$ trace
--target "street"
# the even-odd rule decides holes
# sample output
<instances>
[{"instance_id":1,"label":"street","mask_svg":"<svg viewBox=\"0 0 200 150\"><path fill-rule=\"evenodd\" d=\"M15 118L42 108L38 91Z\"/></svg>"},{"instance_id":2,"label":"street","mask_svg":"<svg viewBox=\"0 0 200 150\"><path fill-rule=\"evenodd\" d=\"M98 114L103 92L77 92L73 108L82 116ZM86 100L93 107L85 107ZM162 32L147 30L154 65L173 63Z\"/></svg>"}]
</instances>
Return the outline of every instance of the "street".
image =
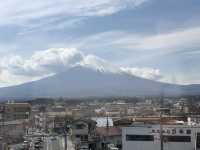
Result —
<instances>
[{"instance_id":1,"label":"street","mask_svg":"<svg viewBox=\"0 0 200 150\"><path fill-rule=\"evenodd\" d=\"M58 136L54 137L46 137L44 143L44 150L65 150L64 148L65 144L64 137ZM67 138L67 150L74 150L74 147L70 138L68 136Z\"/></svg>"}]
</instances>

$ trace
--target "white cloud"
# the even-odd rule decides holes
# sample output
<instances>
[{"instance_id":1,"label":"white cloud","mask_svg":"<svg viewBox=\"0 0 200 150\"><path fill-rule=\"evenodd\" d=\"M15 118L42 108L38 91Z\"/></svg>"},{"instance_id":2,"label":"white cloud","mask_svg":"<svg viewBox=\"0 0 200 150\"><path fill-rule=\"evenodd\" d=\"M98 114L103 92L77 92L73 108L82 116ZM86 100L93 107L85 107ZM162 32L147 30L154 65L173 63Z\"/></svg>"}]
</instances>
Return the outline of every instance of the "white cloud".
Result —
<instances>
[{"instance_id":1,"label":"white cloud","mask_svg":"<svg viewBox=\"0 0 200 150\"><path fill-rule=\"evenodd\" d=\"M76 16L100 16L109 15L117 12L126 8L135 7L136 7L148 0L33 0L35 1L27 0L5 0L7 1L2 1L0 7L1 13L0 15L1 19L0 24L7 24L9 23L13 24L20 23L24 23L33 20L48 17L71 16L75 17Z\"/></svg>"},{"instance_id":2,"label":"white cloud","mask_svg":"<svg viewBox=\"0 0 200 150\"><path fill-rule=\"evenodd\" d=\"M130 47L141 49L169 49L174 50L196 48L200 48L200 27L198 27L194 28L186 29L182 31L177 31L170 33L165 33L147 37L145 37L141 40L134 46L134 45L130 46L131 42L130 44L129 42Z\"/></svg>"},{"instance_id":3,"label":"white cloud","mask_svg":"<svg viewBox=\"0 0 200 150\"><path fill-rule=\"evenodd\" d=\"M48 77L46 76L35 77L31 76L17 75L13 74L7 70L1 70L0 73L0 87L5 87L15 85L21 84L27 82L38 80L45 77Z\"/></svg>"},{"instance_id":4,"label":"white cloud","mask_svg":"<svg viewBox=\"0 0 200 150\"><path fill-rule=\"evenodd\" d=\"M102 72L109 72L116 73L120 73L121 71L119 67L114 65L107 61L96 56L92 55L87 55L89 56L85 56L84 60L80 63L81 66L88 67L93 69L98 70Z\"/></svg>"},{"instance_id":5,"label":"white cloud","mask_svg":"<svg viewBox=\"0 0 200 150\"><path fill-rule=\"evenodd\" d=\"M163 63L162 65L158 65L162 67L164 63L162 62L169 61L164 64L174 64L176 66L167 66L168 70L165 72L173 73L173 69L176 68L176 73L182 72L187 69L188 65L192 67L188 70L192 70L193 72L189 71L184 73L182 79L179 81L174 82L171 78L169 73L165 79L162 78L162 81L166 81L166 82L183 84L190 83L200 83L199 79L196 76L191 79L189 79L194 73L194 71L196 75L199 69L192 66L199 63L200 49L200 26L196 26L198 27L193 27L187 28L180 30L176 30L169 33L160 33L153 35L144 35L131 33L120 31L111 31L93 35L86 38L75 41L73 46L81 49L85 49L90 52L95 49L100 50L98 53L105 55L111 53L120 54L120 53L128 59L123 59L117 60L119 64L124 64L125 67L127 63L128 64L140 64L145 66L145 63ZM137 76L137 67L130 71L128 68L129 72L134 71ZM150 71L147 78L159 78L159 75L157 76L150 77ZM142 73L138 73L144 77L147 76ZM145 68L145 73L148 72L148 68ZM165 68L160 68L166 71L166 65ZM185 65L184 66L184 62L189 64ZM156 73L157 71L153 72Z\"/></svg>"},{"instance_id":6,"label":"white cloud","mask_svg":"<svg viewBox=\"0 0 200 150\"><path fill-rule=\"evenodd\" d=\"M178 73L175 75L172 74L168 76L164 76L161 80L163 82L175 84L185 85L196 84L200 84L200 80L198 74L190 76L186 76L183 74L178 74Z\"/></svg>"},{"instance_id":7,"label":"white cloud","mask_svg":"<svg viewBox=\"0 0 200 150\"><path fill-rule=\"evenodd\" d=\"M133 68L129 67L121 67L121 70L131 75L133 75L144 78L154 80L158 80L162 79L163 76L161 74L159 69L147 68L143 68L131 67Z\"/></svg>"},{"instance_id":8,"label":"white cloud","mask_svg":"<svg viewBox=\"0 0 200 150\"><path fill-rule=\"evenodd\" d=\"M85 55L80 51L73 48L53 48L47 50L35 52L30 58L24 58L19 56L5 57L0 61L0 66L1 70L0 77L0 86L2 85L6 86L9 85L13 85L26 82L40 79L47 76L62 72L66 70L71 67L79 65L93 69L103 72L119 73L120 74L126 73L126 74L138 76L155 80L162 78L158 69L142 68L128 68L124 67L116 66L109 62L96 56L92 55Z\"/></svg>"},{"instance_id":9,"label":"white cloud","mask_svg":"<svg viewBox=\"0 0 200 150\"><path fill-rule=\"evenodd\" d=\"M95 68L102 71L108 71L118 73L123 71L130 74L150 79L156 80L169 81L171 82L169 78L163 80L163 76L158 69L133 67L133 68L115 66L107 61L93 55L85 55L81 52L75 49L62 48L58 49L50 49L43 51L39 51L35 53L29 58L26 59L20 56L16 56L8 57L1 58L0 65L1 70L3 70L3 75L1 72L0 78L1 82L8 80L5 76L5 71L11 75L20 76L24 76L28 78L28 80L34 78L40 78L44 76L52 74L63 71L67 68L77 64L80 64L88 67ZM76 47L79 49L87 49L91 50L97 48L102 49L106 47L108 50L110 45L114 50L116 46L119 49L129 49L129 54L131 54L131 50L135 50L139 51L140 55L146 60L150 57L154 57L159 55L163 55L167 53L172 53L177 51L182 52L187 55L199 55L200 41L200 27L196 27L180 31L176 31L169 33L164 33L153 36L144 36L134 35L130 33L120 32L119 31L113 32L108 32L95 35L89 37L75 42L75 43L79 42L70 47ZM197 79L196 77L193 79L188 79L184 78L176 83L194 83L193 81ZM135 53L131 55L135 55L135 59L131 61L136 61L141 62L141 58L137 57ZM28 81L23 79L18 80L21 82ZM191 50L193 47L196 51ZM14 84L19 82L13 82Z\"/></svg>"},{"instance_id":10,"label":"white cloud","mask_svg":"<svg viewBox=\"0 0 200 150\"><path fill-rule=\"evenodd\" d=\"M161 53L163 54L171 52L182 51L191 51L191 49L199 49L200 47L200 27L191 27L193 28L189 28L182 30L178 30L168 33L160 33L153 35L144 35L132 33L129 33L121 31L111 31L93 35L83 39L79 39L78 45L77 43L73 44L77 47L90 49L91 48L107 47L121 49L135 50L141 52L139 53L144 52L144 56L147 52L151 52L156 55Z\"/></svg>"},{"instance_id":11,"label":"white cloud","mask_svg":"<svg viewBox=\"0 0 200 150\"><path fill-rule=\"evenodd\" d=\"M18 75L37 76L45 75L53 73L61 72L67 68L78 63L83 60L83 54L75 49L71 48L71 49L64 48L52 49L54 48L43 51L39 51L34 53L29 59L25 59L19 56L15 56L7 57L3 58L0 64L2 68L6 69L13 73L14 74Z\"/></svg>"},{"instance_id":12,"label":"white cloud","mask_svg":"<svg viewBox=\"0 0 200 150\"><path fill-rule=\"evenodd\" d=\"M89 55L84 58L83 62L81 62L81 65L84 66L99 70L100 71L105 72L109 72L122 74L125 73L131 75L140 77L153 80L159 80L163 78L163 76L161 74L159 69L149 68L130 67L121 67L114 65L109 62L105 60L100 58L93 55Z\"/></svg>"}]
</instances>

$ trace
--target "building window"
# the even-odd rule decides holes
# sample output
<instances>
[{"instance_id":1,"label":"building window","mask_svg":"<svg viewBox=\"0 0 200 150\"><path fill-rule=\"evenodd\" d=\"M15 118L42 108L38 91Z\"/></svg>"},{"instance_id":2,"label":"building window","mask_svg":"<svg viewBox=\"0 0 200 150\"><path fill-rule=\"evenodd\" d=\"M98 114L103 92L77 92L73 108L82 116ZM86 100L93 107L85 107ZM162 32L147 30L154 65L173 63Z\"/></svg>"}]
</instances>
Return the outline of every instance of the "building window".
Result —
<instances>
[{"instance_id":1,"label":"building window","mask_svg":"<svg viewBox=\"0 0 200 150\"><path fill-rule=\"evenodd\" d=\"M126 141L154 141L154 136L152 135L126 135Z\"/></svg>"},{"instance_id":2,"label":"building window","mask_svg":"<svg viewBox=\"0 0 200 150\"><path fill-rule=\"evenodd\" d=\"M200 133L197 133L196 142L196 148L200 148Z\"/></svg>"},{"instance_id":3,"label":"building window","mask_svg":"<svg viewBox=\"0 0 200 150\"><path fill-rule=\"evenodd\" d=\"M170 130L168 128L167 133L170 134Z\"/></svg>"},{"instance_id":4,"label":"building window","mask_svg":"<svg viewBox=\"0 0 200 150\"><path fill-rule=\"evenodd\" d=\"M88 135L82 135L81 137L81 141L88 141Z\"/></svg>"},{"instance_id":5,"label":"building window","mask_svg":"<svg viewBox=\"0 0 200 150\"><path fill-rule=\"evenodd\" d=\"M76 129L84 129L85 127L85 125L83 124L77 124L76 127Z\"/></svg>"},{"instance_id":6,"label":"building window","mask_svg":"<svg viewBox=\"0 0 200 150\"><path fill-rule=\"evenodd\" d=\"M187 134L191 134L191 130L189 128L186 132Z\"/></svg>"},{"instance_id":7,"label":"building window","mask_svg":"<svg viewBox=\"0 0 200 150\"><path fill-rule=\"evenodd\" d=\"M172 134L176 134L176 129L172 129Z\"/></svg>"},{"instance_id":8,"label":"building window","mask_svg":"<svg viewBox=\"0 0 200 150\"><path fill-rule=\"evenodd\" d=\"M166 141L167 142L191 142L191 137L189 136L164 136L164 138Z\"/></svg>"},{"instance_id":9,"label":"building window","mask_svg":"<svg viewBox=\"0 0 200 150\"><path fill-rule=\"evenodd\" d=\"M181 134L185 133L184 132L183 129L180 129L179 132Z\"/></svg>"}]
</instances>

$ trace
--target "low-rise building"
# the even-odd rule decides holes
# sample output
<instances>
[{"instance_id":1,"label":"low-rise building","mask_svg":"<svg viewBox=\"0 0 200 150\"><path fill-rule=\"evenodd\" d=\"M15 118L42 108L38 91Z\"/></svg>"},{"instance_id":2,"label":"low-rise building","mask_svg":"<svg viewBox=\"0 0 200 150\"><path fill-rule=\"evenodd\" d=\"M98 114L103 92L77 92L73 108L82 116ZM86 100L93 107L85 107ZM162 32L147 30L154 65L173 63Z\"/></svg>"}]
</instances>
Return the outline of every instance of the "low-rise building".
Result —
<instances>
[{"instance_id":1,"label":"low-rise building","mask_svg":"<svg viewBox=\"0 0 200 150\"><path fill-rule=\"evenodd\" d=\"M1 111L2 117L3 120L4 118L4 121L21 120L19 119L29 119L30 114L31 110L31 105L27 103L7 103L3 105L0 107L4 110Z\"/></svg>"},{"instance_id":2,"label":"low-rise building","mask_svg":"<svg viewBox=\"0 0 200 150\"><path fill-rule=\"evenodd\" d=\"M111 144L115 146L113 147L118 147L116 148L121 149L122 147L122 146L121 129L117 127L97 127L96 130L97 141L96 146L96 150L108 149L108 146Z\"/></svg>"},{"instance_id":3,"label":"low-rise building","mask_svg":"<svg viewBox=\"0 0 200 150\"><path fill-rule=\"evenodd\" d=\"M158 124L143 124L139 123L141 124L134 124L131 126L122 128L122 144L123 150L133 150L133 146L135 150L158 150L162 149L167 150L200 150L200 130L199 126L193 126L186 124L165 124L161 126Z\"/></svg>"},{"instance_id":4,"label":"low-rise building","mask_svg":"<svg viewBox=\"0 0 200 150\"><path fill-rule=\"evenodd\" d=\"M88 119L77 119L79 120L75 120L72 124L72 138L76 147L76 149L78 149L83 145L87 146L88 147L89 147L91 140L92 142L92 136L93 138L95 134L96 122L92 120Z\"/></svg>"},{"instance_id":5,"label":"low-rise building","mask_svg":"<svg viewBox=\"0 0 200 150\"><path fill-rule=\"evenodd\" d=\"M13 143L22 142L23 140L23 136L27 133L29 124L28 121L29 120L13 120L15 121L11 121L1 122L0 125L1 132L0 135L6 143Z\"/></svg>"}]
</instances>

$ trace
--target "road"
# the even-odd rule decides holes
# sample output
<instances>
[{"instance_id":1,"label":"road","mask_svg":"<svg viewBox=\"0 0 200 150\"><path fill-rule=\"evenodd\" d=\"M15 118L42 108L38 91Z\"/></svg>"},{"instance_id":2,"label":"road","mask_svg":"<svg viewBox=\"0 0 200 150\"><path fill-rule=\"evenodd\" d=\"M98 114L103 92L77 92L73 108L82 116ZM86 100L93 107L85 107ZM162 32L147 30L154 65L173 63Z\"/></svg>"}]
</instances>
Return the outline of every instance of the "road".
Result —
<instances>
[{"instance_id":1,"label":"road","mask_svg":"<svg viewBox=\"0 0 200 150\"><path fill-rule=\"evenodd\" d=\"M67 142L67 150L75 150L75 148L70 137L66 138L68 139Z\"/></svg>"},{"instance_id":2,"label":"road","mask_svg":"<svg viewBox=\"0 0 200 150\"><path fill-rule=\"evenodd\" d=\"M54 137L56 138L48 137L46 138L44 142L45 142L44 146L44 150L65 150L64 147L65 146L64 137L58 136ZM68 136L67 141L67 150L74 150L74 146L73 146L72 142Z\"/></svg>"},{"instance_id":3,"label":"road","mask_svg":"<svg viewBox=\"0 0 200 150\"><path fill-rule=\"evenodd\" d=\"M10 150L19 150L23 149L23 148L22 144L18 144L14 145L10 145L9 149L10 147Z\"/></svg>"},{"instance_id":4,"label":"road","mask_svg":"<svg viewBox=\"0 0 200 150\"><path fill-rule=\"evenodd\" d=\"M41 139L43 139L41 143L42 147L41 146L40 150L65 150L65 140L63 136L52 136L50 137L45 137ZM68 135L67 140L67 150L75 150L74 146L73 146L71 138ZM16 144L18 145L13 145L11 146L11 150L22 150L23 148L22 144ZM37 140L39 138L28 138L30 139L26 139L31 141L31 145L30 150L34 150L34 144Z\"/></svg>"}]
</instances>

